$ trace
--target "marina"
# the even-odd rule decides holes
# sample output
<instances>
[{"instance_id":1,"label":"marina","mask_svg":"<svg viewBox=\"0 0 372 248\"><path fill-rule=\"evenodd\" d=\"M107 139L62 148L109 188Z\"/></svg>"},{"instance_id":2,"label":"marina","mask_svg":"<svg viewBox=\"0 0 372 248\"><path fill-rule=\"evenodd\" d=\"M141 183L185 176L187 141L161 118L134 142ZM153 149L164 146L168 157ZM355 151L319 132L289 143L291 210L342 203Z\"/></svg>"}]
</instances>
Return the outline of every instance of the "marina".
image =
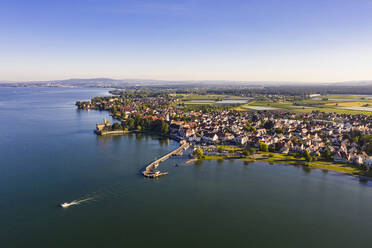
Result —
<instances>
[{"instance_id":1,"label":"marina","mask_svg":"<svg viewBox=\"0 0 372 248\"><path fill-rule=\"evenodd\" d=\"M153 178L157 178L161 176L168 175L168 172L162 172L158 170L157 169L160 163L165 161L174 155L182 155L183 151L184 150L188 149L190 145L186 142L185 141L181 141L180 144L182 145L176 149L172 151L158 159L152 162L148 165L146 166L144 171L142 171L142 174L146 177Z\"/></svg>"}]
</instances>

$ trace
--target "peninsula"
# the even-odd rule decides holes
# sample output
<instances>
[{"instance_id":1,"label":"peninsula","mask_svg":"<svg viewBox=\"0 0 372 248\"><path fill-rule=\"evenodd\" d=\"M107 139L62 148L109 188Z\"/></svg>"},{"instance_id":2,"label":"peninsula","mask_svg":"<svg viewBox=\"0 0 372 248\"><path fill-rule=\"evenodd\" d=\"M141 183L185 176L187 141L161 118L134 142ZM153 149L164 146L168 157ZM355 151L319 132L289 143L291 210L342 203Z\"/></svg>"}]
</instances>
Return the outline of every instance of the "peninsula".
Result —
<instances>
[{"instance_id":1,"label":"peninsula","mask_svg":"<svg viewBox=\"0 0 372 248\"><path fill-rule=\"evenodd\" d=\"M191 159L236 159L248 162L257 161L292 164L362 176L371 176L372 158L372 97L348 94L339 95L305 90L300 92L289 89L273 93L271 90L237 89L228 90L168 89L149 90L143 89L112 90L112 96L96 97L90 101L76 102L77 108L109 111L115 121L111 124L105 120L103 124L97 124L96 131L97 135L120 134L131 132L153 132L190 143L194 148Z\"/></svg>"}]
</instances>

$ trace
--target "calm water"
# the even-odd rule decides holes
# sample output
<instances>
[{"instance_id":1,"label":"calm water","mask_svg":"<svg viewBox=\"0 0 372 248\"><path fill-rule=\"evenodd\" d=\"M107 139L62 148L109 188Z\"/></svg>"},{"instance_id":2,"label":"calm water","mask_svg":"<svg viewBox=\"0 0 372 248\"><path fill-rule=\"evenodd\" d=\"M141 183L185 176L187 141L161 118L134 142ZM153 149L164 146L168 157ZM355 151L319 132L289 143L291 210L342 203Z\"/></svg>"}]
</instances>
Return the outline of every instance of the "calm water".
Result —
<instances>
[{"instance_id":1,"label":"calm water","mask_svg":"<svg viewBox=\"0 0 372 248\"><path fill-rule=\"evenodd\" d=\"M108 116L106 112L90 111L77 111L73 105L76 100L88 99L94 96L108 94L101 89L4 88L0 89L0 247L20 247L332 247L369 247L372 241L372 188L369 183L363 183L351 177L316 170L308 171L300 167L260 163L226 162L209 161L202 164L174 167L175 162L181 164L186 158L173 157L160 166L170 174L158 180L145 179L138 172L148 162L178 146L175 142L149 136L97 137L91 132L97 122ZM57 207L61 202L86 199L93 199L67 209Z\"/></svg>"}]
</instances>

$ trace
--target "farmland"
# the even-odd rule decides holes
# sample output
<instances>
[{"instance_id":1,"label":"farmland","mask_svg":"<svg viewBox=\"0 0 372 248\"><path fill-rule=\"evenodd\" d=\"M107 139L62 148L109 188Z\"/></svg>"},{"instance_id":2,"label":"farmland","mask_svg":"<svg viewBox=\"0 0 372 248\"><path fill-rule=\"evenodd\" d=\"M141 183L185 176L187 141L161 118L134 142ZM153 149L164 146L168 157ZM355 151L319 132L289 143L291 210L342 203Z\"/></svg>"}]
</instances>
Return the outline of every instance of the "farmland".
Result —
<instances>
[{"instance_id":1,"label":"farmland","mask_svg":"<svg viewBox=\"0 0 372 248\"><path fill-rule=\"evenodd\" d=\"M252 97L246 97L221 94L176 94L174 95L180 98L180 103L186 105L229 105L233 110L244 111L283 110L297 112L308 113L313 111L317 111L329 113L350 114L359 114L372 115L372 95L324 95L308 99L295 100L281 99L270 99L270 97L264 97L260 96Z\"/></svg>"}]
</instances>

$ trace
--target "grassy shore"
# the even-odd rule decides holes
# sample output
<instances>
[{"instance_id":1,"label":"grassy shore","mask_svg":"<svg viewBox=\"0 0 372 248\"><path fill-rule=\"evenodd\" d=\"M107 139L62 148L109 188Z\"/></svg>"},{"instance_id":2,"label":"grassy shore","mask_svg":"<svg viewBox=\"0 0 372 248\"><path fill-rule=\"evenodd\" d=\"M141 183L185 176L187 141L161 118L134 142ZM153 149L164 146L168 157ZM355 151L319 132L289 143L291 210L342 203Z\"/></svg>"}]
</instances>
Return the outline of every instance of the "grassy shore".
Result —
<instances>
[{"instance_id":1,"label":"grassy shore","mask_svg":"<svg viewBox=\"0 0 372 248\"><path fill-rule=\"evenodd\" d=\"M310 168L315 168L337 172L352 175L358 175L372 177L372 174L359 169L348 164L337 163L330 161L321 160L308 162L304 160L306 159L284 154L267 152L268 153L260 152L254 155L244 156L235 156L231 155L211 156L206 155L200 160L231 160L229 159L251 162L258 161L267 162L271 164L280 163L296 165L301 165L306 166Z\"/></svg>"}]
</instances>

